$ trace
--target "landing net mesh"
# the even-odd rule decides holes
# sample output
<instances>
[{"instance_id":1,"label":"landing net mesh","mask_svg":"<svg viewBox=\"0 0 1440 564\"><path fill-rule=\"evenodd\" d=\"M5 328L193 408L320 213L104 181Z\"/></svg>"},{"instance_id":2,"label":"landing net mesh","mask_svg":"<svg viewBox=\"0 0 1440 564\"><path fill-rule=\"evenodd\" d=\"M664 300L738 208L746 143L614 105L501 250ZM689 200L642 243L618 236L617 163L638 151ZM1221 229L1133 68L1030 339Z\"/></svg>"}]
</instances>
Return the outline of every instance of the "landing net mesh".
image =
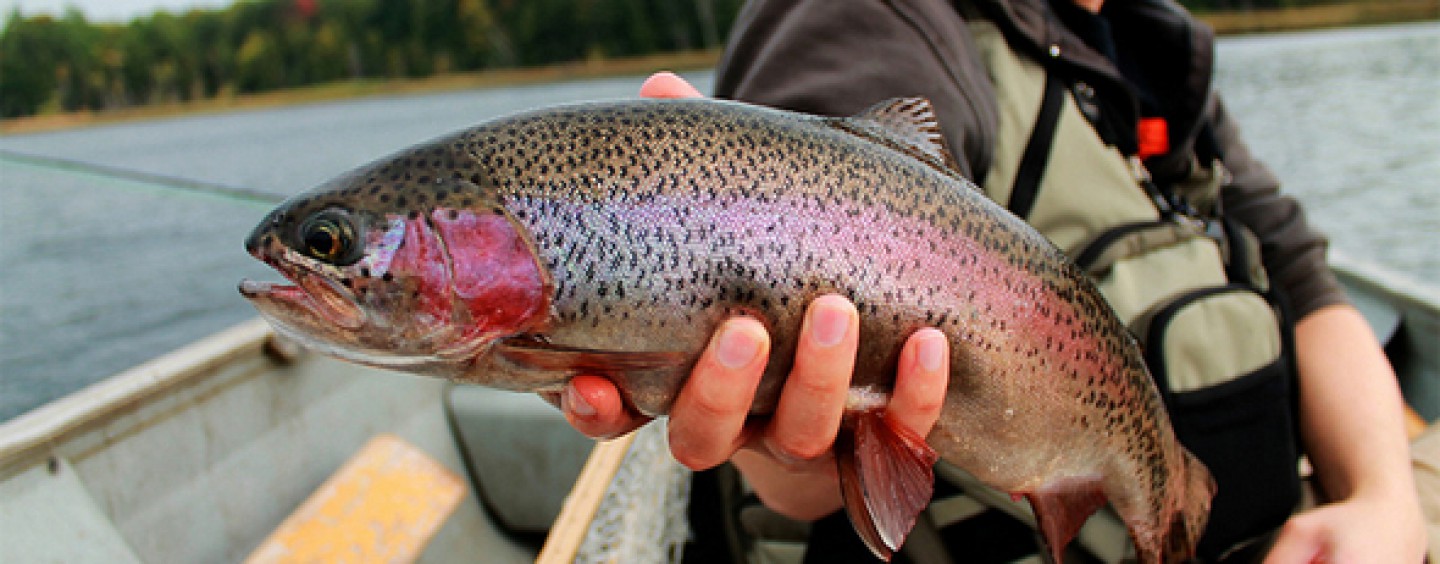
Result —
<instances>
[{"instance_id":1,"label":"landing net mesh","mask_svg":"<svg viewBox=\"0 0 1440 564\"><path fill-rule=\"evenodd\" d=\"M660 419L638 430L637 434L590 525L575 561L579 563L678 563L685 543L690 533L686 513L690 495L690 471L674 460L669 451L665 419Z\"/></svg>"}]
</instances>

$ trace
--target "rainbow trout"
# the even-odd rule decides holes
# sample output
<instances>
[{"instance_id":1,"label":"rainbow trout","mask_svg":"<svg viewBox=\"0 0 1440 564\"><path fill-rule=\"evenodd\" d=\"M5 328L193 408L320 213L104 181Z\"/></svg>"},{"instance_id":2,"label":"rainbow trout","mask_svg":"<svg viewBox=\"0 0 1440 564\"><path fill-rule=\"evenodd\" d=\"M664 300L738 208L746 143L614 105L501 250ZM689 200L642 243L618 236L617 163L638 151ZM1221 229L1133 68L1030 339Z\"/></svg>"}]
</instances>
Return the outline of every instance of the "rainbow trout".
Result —
<instances>
[{"instance_id":1,"label":"rainbow trout","mask_svg":"<svg viewBox=\"0 0 1440 564\"><path fill-rule=\"evenodd\" d=\"M775 341L751 416L770 414L791 364L805 305L821 293L840 293L854 301L862 316L854 393L888 391L903 341L918 327L933 326L948 334L952 350L952 373L941 419L925 440L889 422L874 402L848 412L836 448L846 509L863 539L883 559L897 549L930 498L935 455L1002 491L1029 499L1050 552L1057 557L1085 520L1107 500L1121 516L1146 563L1187 558L1204 528L1214 487L1207 470L1178 443L1136 343L1088 279L1039 233L995 204L952 170L928 101L898 98L850 118L827 118L714 100L636 100L549 108L498 119L379 160L288 200L267 216L246 240L247 251L284 274L291 284L242 281L240 290L280 332L324 353L354 362L512 390L557 391L577 373L610 377L636 411L663 416L718 323L729 316L748 313L767 323Z\"/></svg>"}]
</instances>

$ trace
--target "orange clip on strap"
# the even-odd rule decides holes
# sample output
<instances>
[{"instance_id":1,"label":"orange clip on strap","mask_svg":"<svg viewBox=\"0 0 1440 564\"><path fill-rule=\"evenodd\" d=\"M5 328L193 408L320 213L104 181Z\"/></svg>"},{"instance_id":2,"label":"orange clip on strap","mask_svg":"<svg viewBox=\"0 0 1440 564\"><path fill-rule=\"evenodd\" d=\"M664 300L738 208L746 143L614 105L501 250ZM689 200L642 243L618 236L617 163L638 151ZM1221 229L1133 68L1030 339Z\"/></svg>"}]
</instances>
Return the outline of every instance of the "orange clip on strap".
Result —
<instances>
[{"instance_id":1,"label":"orange clip on strap","mask_svg":"<svg viewBox=\"0 0 1440 564\"><path fill-rule=\"evenodd\" d=\"M1147 117L1141 118L1137 126L1138 154L1142 159L1163 154L1169 151L1168 125L1165 119L1161 117Z\"/></svg>"}]
</instances>

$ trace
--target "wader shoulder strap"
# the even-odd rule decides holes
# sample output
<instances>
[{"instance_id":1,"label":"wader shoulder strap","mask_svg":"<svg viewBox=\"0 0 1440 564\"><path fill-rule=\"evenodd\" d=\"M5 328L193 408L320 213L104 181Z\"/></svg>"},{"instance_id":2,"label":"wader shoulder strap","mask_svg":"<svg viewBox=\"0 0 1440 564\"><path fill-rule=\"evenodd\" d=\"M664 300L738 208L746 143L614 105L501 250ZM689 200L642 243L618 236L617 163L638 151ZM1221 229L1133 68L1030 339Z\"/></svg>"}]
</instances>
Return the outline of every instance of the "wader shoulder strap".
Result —
<instances>
[{"instance_id":1,"label":"wader shoulder strap","mask_svg":"<svg viewBox=\"0 0 1440 564\"><path fill-rule=\"evenodd\" d=\"M1011 212L1022 218L1028 217L1034 205L1052 147L1064 99L1064 87L1061 81L1052 76L1047 76L1040 109L1030 137L1022 156L1007 206Z\"/></svg>"}]
</instances>

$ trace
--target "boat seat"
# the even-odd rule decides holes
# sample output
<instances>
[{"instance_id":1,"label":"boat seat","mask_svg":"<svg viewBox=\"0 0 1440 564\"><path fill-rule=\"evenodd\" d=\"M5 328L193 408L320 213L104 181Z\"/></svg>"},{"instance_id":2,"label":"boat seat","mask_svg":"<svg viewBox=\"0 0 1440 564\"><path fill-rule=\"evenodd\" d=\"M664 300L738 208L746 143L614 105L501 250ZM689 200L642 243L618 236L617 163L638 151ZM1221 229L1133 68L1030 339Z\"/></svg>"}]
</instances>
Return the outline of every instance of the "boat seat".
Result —
<instances>
[{"instance_id":1,"label":"boat seat","mask_svg":"<svg viewBox=\"0 0 1440 564\"><path fill-rule=\"evenodd\" d=\"M246 560L246 564L351 561L380 562L415 562L466 494L466 486L461 478L444 465L397 436L384 434L374 437L300 505Z\"/></svg>"},{"instance_id":2,"label":"boat seat","mask_svg":"<svg viewBox=\"0 0 1440 564\"><path fill-rule=\"evenodd\" d=\"M544 534L553 523L594 445L594 441L574 430L557 409L534 394L503 391L477 386L456 384L447 391L447 408L456 440L478 498L495 520L510 533Z\"/></svg>"}]
</instances>

